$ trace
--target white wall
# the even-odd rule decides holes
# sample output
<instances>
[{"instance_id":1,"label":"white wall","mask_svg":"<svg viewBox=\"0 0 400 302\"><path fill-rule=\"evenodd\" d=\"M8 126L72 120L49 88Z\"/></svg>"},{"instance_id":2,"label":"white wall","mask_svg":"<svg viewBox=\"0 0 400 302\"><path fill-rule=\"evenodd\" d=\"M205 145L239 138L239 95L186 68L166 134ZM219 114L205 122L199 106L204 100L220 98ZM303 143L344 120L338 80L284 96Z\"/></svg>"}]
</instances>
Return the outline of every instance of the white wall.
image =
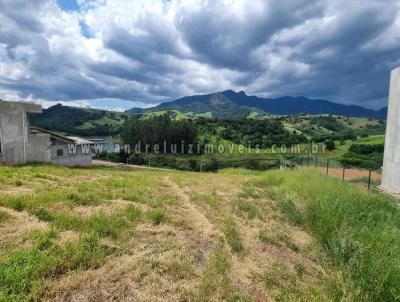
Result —
<instances>
[{"instance_id":1,"label":"white wall","mask_svg":"<svg viewBox=\"0 0 400 302\"><path fill-rule=\"evenodd\" d=\"M391 193L400 193L400 67L399 67L391 71L389 98L389 104L387 124L384 160L382 182L381 187Z\"/></svg>"}]
</instances>

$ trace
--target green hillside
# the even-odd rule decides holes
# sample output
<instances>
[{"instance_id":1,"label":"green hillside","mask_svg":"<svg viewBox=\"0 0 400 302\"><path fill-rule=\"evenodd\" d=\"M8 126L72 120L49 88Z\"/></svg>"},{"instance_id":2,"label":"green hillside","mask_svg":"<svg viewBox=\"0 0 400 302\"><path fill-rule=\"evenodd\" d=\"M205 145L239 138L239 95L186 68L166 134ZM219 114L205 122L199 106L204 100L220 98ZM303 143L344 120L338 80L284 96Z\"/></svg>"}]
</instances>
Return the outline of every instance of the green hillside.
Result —
<instances>
[{"instance_id":1,"label":"green hillside","mask_svg":"<svg viewBox=\"0 0 400 302\"><path fill-rule=\"evenodd\" d=\"M164 125L157 128L158 121L166 115L172 122L186 122L185 128L194 130L196 134L190 140L202 145L212 144L216 147L222 144L226 150L233 145L234 153L209 155L201 154L194 156L184 156L195 159L202 158L210 159L215 158L221 161L232 160L245 160L269 158L279 158L280 154L271 154L270 149L273 146L300 144L303 150L307 149L311 142L322 144L328 142L334 147L323 156L356 166L380 168L383 155L382 148L370 147L362 149L354 145L360 144L369 145L379 144L383 147L385 128L385 121L360 117L346 117L334 115L269 115L258 112L249 112L247 117L235 118L213 118L211 112L202 114L194 114L193 112L183 113L177 110L164 110L139 113L125 113L83 108L79 108L57 105L45 110L42 114L30 116L30 124L67 135L76 135L84 137L113 137L113 141L124 142L130 119L135 120L145 128L164 129ZM182 138L174 133L165 133L161 132L156 135L152 132L144 131L140 137L136 136L130 140L125 139L125 143L132 143L139 139L144 143L155 144L154 137L159 135L159 145L168 137L175 137L175 141L179 143ZM250 147L252 151L241 154L238 150L240 145ZM117 156L114 160L126 162L126 158ZM134 160L138 163L146 162L146 159ZM256 147L261 148L261 152L256 152ZM223 98L214 102L224 102ZM149 123L154 126L144 126Z\"/></svg>"},{"instance_id":2,"label":"green hillside","mask_svg":"<svg viewBox=\"0 0 400 302\"><path fill-rule=\"evenodd\" d=\"M103 110L64 106L59 104L44 110L42 114L32 114L29 118L31 125L40 127L49 130L63 133L71 135L88 136L106 136L118 134L121 132L121 128L124 121L128 119L130 115L129 113L115 112Z\"/></svg>"}]
</instances>

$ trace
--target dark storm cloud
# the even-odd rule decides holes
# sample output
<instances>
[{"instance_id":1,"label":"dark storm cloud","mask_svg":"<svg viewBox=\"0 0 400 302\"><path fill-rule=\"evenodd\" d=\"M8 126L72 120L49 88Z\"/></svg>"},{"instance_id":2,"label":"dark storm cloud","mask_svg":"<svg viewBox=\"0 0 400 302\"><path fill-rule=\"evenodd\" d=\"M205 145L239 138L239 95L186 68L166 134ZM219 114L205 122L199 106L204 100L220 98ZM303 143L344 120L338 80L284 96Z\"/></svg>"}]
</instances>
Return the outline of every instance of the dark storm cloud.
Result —
<instances>
[{"instance_id":1,"label":"dark storm cloud","mask_svg":"<svg viewBox=\"0 0 400 302\"><path fill-rule=\"evenodd\" d=\"M200 10L195 10L184 13L176 22L177 27L192 50L202 59L216 66L225 67L236 69L252 70L258 67L257 60L252 59L251 51L268 42L272 35L285 28L294 26L320 13L322 7L318 1L289 1L271 2L272 1L248 2L242 7L243 11L239 17L237 12L229 10L232 4L219 1L209 2L209 5Z\"/></svg>"},{"instance_id":2,"label":"dark storm cloud","mask_svg":"<svg viewBox=\"0 0 400 302\"><path fill-rule=\"evenodd\" d=\"M307 74L306 81L294 82L286 85L286 89L296 93L321 96L344 102L366 103L374 101L384 106L387 92L389 70L397 65L398 45L392 44L392 46L380 45L375 45L374 40L384 34L386 30L398 22L398 10L394 10L395 2L381 2L352 7L348 5L340 11L336 11L337 15L326 25L322 25L313 31L313 35L299 40L291 46L297 49L290 58L294 61L300 61L312 67ZM275 94L285 86L277 85ZM285 42L276 43L278 47L285 47Z\"/></svg>"},{"instance_id":3,"label":"dark storm cloud","mask_svg":"<svg viewBox=\"0 0 400 302\"><path fill-rule=\"evenodd\" d=\"M205 93L228 89L245 90L249 93L267 96L302 95L346 103L377 107L386 105L389 70L400 63L400 10L398 1L364 1L360 2L315 0L311 1L223 0L210 1L204 0L169 1L155 0L110 1L100 0L79 0L80 11L63 11L55 0L23 1L0 0L0 96L6 98L14 95L36 99L75 101L107 98L150 103L196 93Z\"/></svg>"}]
</instances>

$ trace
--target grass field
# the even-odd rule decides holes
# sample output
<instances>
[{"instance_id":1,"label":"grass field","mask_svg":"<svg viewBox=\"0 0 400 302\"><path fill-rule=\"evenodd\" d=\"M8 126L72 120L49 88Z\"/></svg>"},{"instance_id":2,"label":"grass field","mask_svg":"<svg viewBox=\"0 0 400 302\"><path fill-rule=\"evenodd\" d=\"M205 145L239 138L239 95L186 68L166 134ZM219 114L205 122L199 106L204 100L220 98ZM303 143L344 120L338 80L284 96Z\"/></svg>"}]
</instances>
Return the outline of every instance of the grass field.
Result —
<instances>
[{"instance_id":1,"label":"grass field","mask_svg":"<svg viewBox=\"0 0 400 302\"><path fill-rule=\"evenodd\" d=\"M164 301L394 301L400 298L400 212L391 200L377 193L367 194L351 183L342 184L340 180L325 177L314 169L260 172L238 169L229 169L216 173L198 173L150 170L126 171L109 168L71 169L49 166L28 166L24 167L0 167L0 301L96 301L109 300Z\"/></svg>"},{"instance_id":2,"label":"grass field","mask_svg":"<svg viewBox=\"0 0 400 302\"><path fill-rule=\"evenodd\" d=\"M384 144L385 142L385 135L374 135L364 138L359 138L356 142L356 143L361 144L368 144L372 145L377 144Z\"/></svg>"}]
</instances>

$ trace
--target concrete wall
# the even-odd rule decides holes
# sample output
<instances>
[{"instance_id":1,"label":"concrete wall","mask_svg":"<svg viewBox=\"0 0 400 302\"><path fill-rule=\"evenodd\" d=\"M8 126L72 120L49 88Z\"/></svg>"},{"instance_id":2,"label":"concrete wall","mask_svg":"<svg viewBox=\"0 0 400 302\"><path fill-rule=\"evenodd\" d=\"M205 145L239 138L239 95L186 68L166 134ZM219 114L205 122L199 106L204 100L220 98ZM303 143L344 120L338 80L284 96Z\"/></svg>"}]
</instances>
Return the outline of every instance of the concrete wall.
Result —
<instances>
[{"instance_id":1,"label":"concrete wall","mask_svg":"<svg viewBox=\"0 0 400 302\"><path fill-rule=\"evenodd\" d=\"M87 154L82 153L82 149L80 145L76 145L76 153L69 152L68 144L56 144L51 147L51 162L57 164L65 166L88 167L92 166L92 157L91 153ZM63 155L58 157L57 151L62 150Z\"/></svg>"},{"instance_id":2,"label":"concrete wall","mask_svg":"<svg viewBox=\"0 0 400 302\"><path fill-rule=\"evenodd\" d=\"M11 164L24 164L29 161L28 149L29 141L28 124L27 113L39 113L42 111L40 105L30 104L31 103L9 102L0 101L0 132L1 148L0 161L2 161Z\"/></svg>"},{"instance_id":3,"label":"concrete wall","mask_svg":"<svg viewBox=\"0 0 400 302\"><path fill-rule=\"evenodd\" d=\"M27 162L51 162L51 149L50 134L39 133L37 134L28 134L27 157Z\"/></svg>"},{"instance_id":4,"label":"concrete wall","mask_svg":"<svg viewBox=\"0 0 400 302\"><path fill-rule=\"evenodd\" d=\"M391 71L388 114L387 125L384 159L382 182L381 187L390 193L400 194L400 67L399 67Z\"/></svg>"}]
</instances>

